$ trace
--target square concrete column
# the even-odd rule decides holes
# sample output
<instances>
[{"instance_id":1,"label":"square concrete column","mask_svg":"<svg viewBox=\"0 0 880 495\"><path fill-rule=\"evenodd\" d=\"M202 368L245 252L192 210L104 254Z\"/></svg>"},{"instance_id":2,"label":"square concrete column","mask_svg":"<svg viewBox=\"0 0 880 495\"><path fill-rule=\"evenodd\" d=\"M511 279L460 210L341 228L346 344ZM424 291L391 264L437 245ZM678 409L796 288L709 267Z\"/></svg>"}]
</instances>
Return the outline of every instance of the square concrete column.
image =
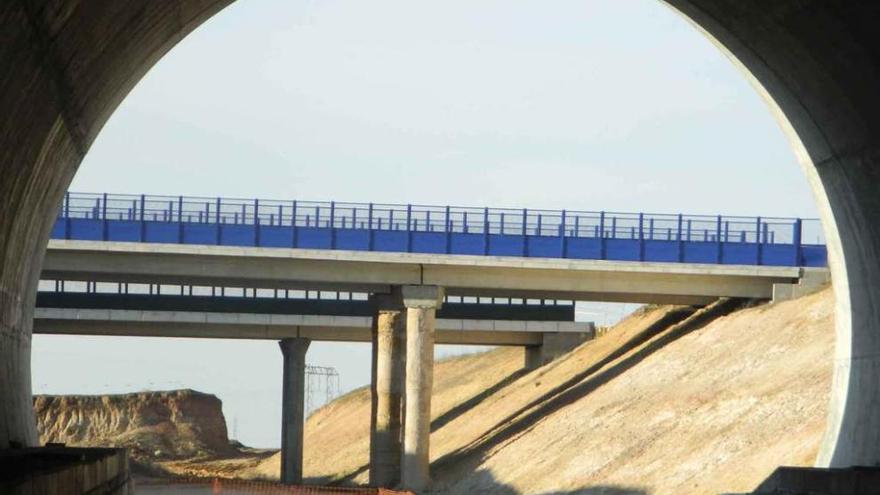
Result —
<instances>
[{"instance_id":1,"label":"square concrete column","mask_svg":"<svg viewBox=\"0 0 880 495\"><path fill-rule=\"evenodd\" d=\"M432 286L404 286L402 289L403 301L407 309L406 334L406 365L404 445L401 474L401 486L408 490L418 491L426 489L430 484L429 461L429 444L431 413L431 399L433 380L433 360L436 311L441 304L443 297L443 288Z\"/></svg>"},{"instance_id":2,"label":"square concrete column","mask_svg":"<svg viewBox=\"0 0 880 495\"><path fill-rule=\"evenodd\" d=\"M524 347L524 368L529 370L536 369L555 360L576 348L586 341L591 340L595 338L595 326L590 324L590 332L571 332L543 333L542 338L543 344L536 346L528 346Z\"/></svg>"},{"instance_id":3,"label":"square concrete column","mask_svg":"<svg viewBox=\"0 0 880 495\"><path fill-rule=\"evenodd\" d=\"M287 338L278 342L283 355L282 404L281 479L281 483L291 485L302 483L304 420L304 406L306 353L311 340L306 338Z\"/></svg>"},{"instance_id":4,"label":"square concrete column","mask_svg":"<svg viewBox=\"0 0 880 495\"><path fill-rule=\"evenodd\" d=\"M524 353L523 368L527 370L533 370L538 368L545 364L543 360L542 349L543 346L537 345L539 346L525 346L522 348Z\"/></svg>"},{"instance_id":5,"label":"square concrete column","mask_svg":"<svg viewBox=\"0 0 880 495\"><path fill-rule=\"evenodd\" d=\"M375 308L373 319L373 347L372 351L373 369L373 376L371 388L372 398L369 481L371 486L382 487L392 487L397 485L400 479L402 439L401 424L401 409L404 385L404 371L405 312L399 288L390 294L375 294L371 299Z\"/></svg>"}]
</instances>

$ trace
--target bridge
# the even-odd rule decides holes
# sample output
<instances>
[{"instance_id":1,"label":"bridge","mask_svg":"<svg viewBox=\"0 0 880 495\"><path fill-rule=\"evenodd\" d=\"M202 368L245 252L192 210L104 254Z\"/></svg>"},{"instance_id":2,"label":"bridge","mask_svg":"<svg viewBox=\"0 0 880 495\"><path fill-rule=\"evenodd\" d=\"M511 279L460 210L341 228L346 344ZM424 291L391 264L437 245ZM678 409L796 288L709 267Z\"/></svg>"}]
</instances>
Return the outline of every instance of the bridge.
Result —
<instances>
[{"instance_id":1,"label":"bridge","mask_svg":"<svg viewBox=\"0 0 880 495\"><path fill-rule=\"evenodd\" d=\"M372 342L373 350L374 425L371 448L371 484L392 485L401 473L427 478L430 398L434 343L513 345L525 347L524 365L533 369L595 335L593 325L574 322L574 300L704 305L720 297L782 299L828 279L827 254L816 220L772 218L456 207L130 195L67 193L54 224L40 277L56 289L38 292L33 331L37 333L279 339L284 359L282 479L297 482L302 479L303 377L307 349L312 340ZM407 428L402 437L411 456L400 457L402 423ZM529 304L529 301L564 300L566 304ZM86 291L65 290L74 283L85 283ZM308 296L332 290L334 299ZM99 284L112 287L110 291L97 291Z\"/></svg>"},{"instance_id":2,"label":"bridge","mask_svg":"<svg viewBox=\"0 0 880 495\"><path fill-rule=\"evenodd\" d=\"M827 257L818 220L812 219L659 214L412 205L191 197L67 193L51 232L53 239L359 251L600 260L735 265L826 267Z\"/></svg>"},{"instance_id":3,"label":"bridge","mask_svg":"<svg viewBox=\"0 0 880 495\"><path fill-rule=\"evenodd\" d=\"M816 464L821 467L877 466L880 458L880 337L880 265L875 261L880 248L880 230L872 228L880 214L877 192L880 175L880 105L876 89L880 72L880 36L874 28L880 14L872 2L731 2L727 0L664 0L722 48L759 89L789 138L807 175L829 236L829 266L835 277L837 347L826 434ZM30 354L32 302L38 285L46 238L65 191L81 161L118 105L155 62L206 20L230 4L230 0L205 0L197 2L81 2L62 0L50 5L46 2L7 2L0 4L0 21L8 42L0 46L1 65L14 68L1 74L0 111L6 117L0 131L3 177L0 184L0 364L0 449L37 445L31 390ZM571 258L590 242L598 260L614 257L613 240L628 240L630 261L652 261L657 252L649 245L659 233L642 222L629 239L608 239L607 214L599 236L572 236L532 235L537 223L529 210L520 241L520 260L554 244L558 253ZM684 218L680 229L676 217L670 238L702 252L703 260L732 261L737 246L755 258L751 265L768 266L771 255L762 250L788 236L757 222L740 246L727 245L724 220L702 228L692 223L690 240ZM805 487L820 491L851 474L845 469L809 471L816 478ZM427 470L400 471L402 485L417 491L429 486ZM407 458L421 452L420 437L407 431L404 442ZM811 256L789 246L783 258L796 265ZM695 252L674 251L675 261L696 262ZM406 234L406 245L418 252L418 244ZM802 233L801 241L814 242L814 235ZM798 473L783 472L789 479Z\"/></svg>"},{"instance_id":4,"label":"bridge","mask_svg":"<svg viewBox=\"0 0 880 495\"><path fill-rule=\"evenodd\" d=\"M34 319L34 334L47 334L195 338L268 339L307 338L313 341L340 342L370 342L374 306L365 294L231 288L179 287L179 293L162 293L161 285L138 287L120 283L99 290L99 283L71 284L57 280L52 289L38 291ZM521 301L480 298L456 298L447 296L437 312L435 339L437 344L519 346L526 348L524 366L531 368L544 363L595 335L593 323L575 322L574 301Z\"/></svg>"}]
</instances>

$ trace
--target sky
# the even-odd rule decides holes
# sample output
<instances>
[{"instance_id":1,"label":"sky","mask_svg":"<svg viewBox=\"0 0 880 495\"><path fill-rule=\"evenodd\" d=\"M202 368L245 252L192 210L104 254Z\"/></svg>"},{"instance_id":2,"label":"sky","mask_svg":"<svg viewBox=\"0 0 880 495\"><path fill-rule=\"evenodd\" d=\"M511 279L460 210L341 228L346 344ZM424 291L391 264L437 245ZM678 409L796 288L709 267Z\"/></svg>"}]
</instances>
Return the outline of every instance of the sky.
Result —
<instances>
[{"instance_id":1,"label":"sky","mask_svg":"<svg viewBox=\"0 0 880 495\"><path fill-rule=\"evenodd\" d=\"M406 203L678 213L816 217L816 209L805 179L784 136L764 102L729 60L680 16L657 0L479 0L438 2L327 0L239 0L182 41L145 76L106 124L71 184L71 191ZM228 422L244 443L261 447L279 446L281 354L274 342L35 336L33 351L35 393L101 393L187 387L217 394L223 401ZM368 383L370 349L363 344L312 344L309 363L339 368L343 391ZM615 320L633 307L591 305L579 307L581 319Z\"/></svg>"}]
</instances>

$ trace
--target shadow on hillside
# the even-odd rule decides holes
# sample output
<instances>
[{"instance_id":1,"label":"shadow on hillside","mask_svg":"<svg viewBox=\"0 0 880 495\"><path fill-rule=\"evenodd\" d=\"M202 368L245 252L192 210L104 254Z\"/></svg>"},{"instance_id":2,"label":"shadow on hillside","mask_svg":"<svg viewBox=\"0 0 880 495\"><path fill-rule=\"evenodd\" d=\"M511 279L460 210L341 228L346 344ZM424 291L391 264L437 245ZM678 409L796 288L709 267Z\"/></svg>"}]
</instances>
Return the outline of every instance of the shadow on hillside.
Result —
<instances>
[{"instance_id":1,"label":"shadow on hillside","mask_svg":"<svg viewBox=\"0 0 880 495\"><path fill-rule=\"evenodd\" d=\"M451 422L469 410L477 406L490 397L529 372L527 369L521 369L512 373L488 388L467 400L462 402L450 409L440 416L434 419L431 423L431 432L435 432L447 424Z\"/></svg>"},{"instance_id":2,"label":"shadow on hillside","mask_svg":"<svg viewBox=\"0 0 880 495\"><path fill-rule=\"evenodd\" d=\"M523 495L520 491L511 486L500 482L487 470L479 470L474 473L461 479L453 485L445 487L435 487L437 494L454 493L478 493L488 495ZM543 495L648 495L645 490L638 488L610 485L599 485L564 491L539 492Z\"/></svg>"},{"instance_id":3,"label":"shadow on hillside","mask_svg":"<svg viewBox=\"0 0 880 495\"><path fill-rule=\"evenodd\" d=\"M532 429L538 420L580 400L634 367L659 350L682 337L703 327L710 322L743 306L744 300L723 299L697 312L686 310L673 316L668 315L631 339L617 350L584 371L503 419L476 440L432 463L433 472L449 479L459 478L463 470L471 471L476 468L491 449ZM646 343L644 347L623 358L626 353ZM621 359L617 363L610 365L615 359ZM603 492L577 492L582 493L607 493ZM611 366L600 372L607 364Z\"/></svg>"},{"instance_id":4,"label":"shadow on hillside","mask_svg":"<svg viewBox=\"0 0 880 495\"><path fill-rule=\"evenodd\" d=\"M335 477L331 478L327 477L319 478L314 478L321 483L336 486L353 486L355 478L369 470L369 464L365 464L357 468L350 472L339 477Z\"/></svg>"},{"instance_id":5,"label":"shadow on hillside","mask_svg":"<svg viewBox=\"0 0 880 495\"><path fill-rule=\"evenodd\" d=\"M435 432L471 409L477 406L490 397L529 372L529 370L523 369L514 372L493 385L467 400L455 406L440 416L434 419L431 424L431 432ZM360 475L368 471L370 465L363 465L338 478L316 478L316 480L325 483L331 483L335 485L348 485L352 484L354 479Z\"/></svg>"},{"instance_id":6,"label":"shadow on hillside","mask_svg":"<svg viewBox=\"0 0 880 495\"><path fill-rule=\"evenodd\" d=\"M437 479L465 479L473 469L478 467L484 456L491 448L531 429L538 420L585 397L603 385L610 382L665 346L719 318L743 306L744 300L723 299L701 310L689 306L673 309L600 360L499 421L484 434L467 445L433 462L431 468ZM491 387L449 410L432 422L432 431L436 431L526 374L527 370L520 370L501 380ZM634 495L645 494L643 490L624 487L606 486L596 486L569 492L552 492L543 495L583 494ZM358 476L368 470L368 465L364 465L333 481L333 485L349 485ZM486 493L519 494L514 489L496 484ZM486 470L476 471L475 476L492 476ZM622 359L628 353L646 343L645 347Z\"/></svg>"}]
</instances>

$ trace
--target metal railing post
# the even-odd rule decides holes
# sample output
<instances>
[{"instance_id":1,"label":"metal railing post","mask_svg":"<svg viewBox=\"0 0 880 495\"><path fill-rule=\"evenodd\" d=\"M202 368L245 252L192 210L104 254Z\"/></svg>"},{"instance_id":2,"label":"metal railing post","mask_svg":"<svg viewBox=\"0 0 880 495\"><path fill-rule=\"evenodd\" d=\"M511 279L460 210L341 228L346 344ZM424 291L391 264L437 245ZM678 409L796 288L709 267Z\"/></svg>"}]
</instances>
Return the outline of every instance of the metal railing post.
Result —
<instances>
[{"instance_id":1,"label":"metal railing post","mask_svg":"<svg viewBox=\"0 0 880 495\"><path fill-rule=\"evenodd\" d=\"M254 246L259 247L261 243L261 239L259 211L259 199L255 198L254 201Z\"/></svg>"},{"instance_id":2,"label":"metal railing post","mask_svg":"<svg viewBox=\"0 0 880 495\"><path fill-rule=\"evenodd\" d=\"M371 201L368 206L368 250L372 251L374 248L374 232L373 225L374 209L374 205Z\"/></svg>"},{"instance_id":3,"label":"metal railing post","mask_svg":"<svg viewBox=\"0 0 880 495\"><path fill-rule=\"evenodd\" d=\"M291 244L293 248L298 248L298 239L297 216L297 201L293 199L292 204L291 229L292 233L291 236Z\"/></svg>"},{"instance_id":4,"label":"metal railing post","mask_svg":"<svg viewBox=\"0 0 880 495\"><path fill-rule=\"evenodd\" d=\"M756 228L755 232L756 238L756 264L761 266L762 262L762 250L763 252L761 233L762 220L761 217L757 217L756 222Z\"/></svg>"},{"instance_id":5,"label":"metal railing post","mask_svg":"<svg viewBox=\"0 0 880 495\"><path fill-rule=\"evenodd\" d=\"M336 249L336 239L335 216L335 201L331 201L330 206L330 239L331 249Z\"/></svg>"},{"instance_id":6,"label":"metal railing post","mask_svg":"<svg viewBox=\"0 0 880 495\"><path fill-rule=\"evenodd\" d=\"M413 233L412 232L412 205L407 203L406 212L406 222L407 244L407 252L412 252Z\"/></svg>"},{"instance_id":7,"label":"metal railing post","mask_svg":"<svg viewBox=\"0 0 880 495\"><path fill-rule=\"evenodd\" d=\"M102 240L107 242L109 235L108 231L109 227L107 215L107 201L108 195L105 191L102 196L101 216L102 218Z\"/></svg>"},{"instance_id":8,"label":"metal railing post","mask_svg":"<svg viewBox=\"0 0 880 495\"><path fill-rule=\"evenodd\" d=\"M139 214L140 228L140 242L146 242L146 228L145 213L146 207L145 200L145 196L143 193L140 197L141 204Z\"/></svg>"},{"instance_id":9,"label":"metal railing post","mask_svg":"<svg viewBox=\"0 0 880 495\"><path fill-rule=\"evenodd\" d=\"M684 248L683 231L682 233L683 225L683 215L678 213L677 218L677 232L678 250L678 254L677 258L679 262L684 262Z\"/></svg>"},{"instance_id":10,"label":"metal railing post","mask_svg":"<svg viewBox=\"0 0 880 495\"><path fill-rule=\"evenodd\" d=\"M639 261L645 261L645 253L644 230L644 214L640 212L638 218L639 224L638 228L639 244Z\"/></svg>"},{"instance_id":11,"label":"metal railing post","mask_svg":"<svg viewBox=\"0 0 880 495\"><path fill-rule=\"evenodd\" d=\"M451 254L452 225L451 214L451 208L447 205L445 208L445 223L446 243L445 250L446 254Z\"/></svg>"},{"instance_id":12,"label":"metal railing post","mask_svg":"<svg viewBox=\"0 0 880 495\"><path fill-rule=\"evenodd\" d=\"M484 207L484 255L489 255L489 211L488 207Z\"/></svg>"},{"instance_id":13,"label":"metal railing post","mask_svg":"<svg viewBox=\"0 0 880 495\"><path fill-rule=\"evenodd\" d=\"M221 208L222 202L220 197L217 197L215 201L216 201L215 221L216 226L216 244L220 245L222 241L222 235L221 212Z\"/></svg>"},{"instance_id":14,"label":"metal railing post","mask_svg":"<svg viewBox=\"0 0 880 495\"><path fill-rule=\"evenodd\" d=\"M178 197L178 243L182 244L184 240L183 214L183 197L182 195Z\"/></svg>"},{"instance_id":15,"label":"metal railing post","mask_svg":"<svg viewBox=\"0 0 880 495\"><path fill-rule=\"evenodd\" d=\"M71 239L71 229L70 206L71 196L69 190L65 195L64 212L65 226L65 230L64 235L65 239Z\"/></svg>"},{"instance_id":16,"label":"metal railing post","mask_svg":"<svg viewBox=\"0 0 880 495\"><path fill-rule=\"evenodd\" d=\"M559 232L561 239L561 258L567 258L567 236L566 227L567 213L564 208L561 213L561 221L560 225Z\"/></svg>"}]
</instances>

